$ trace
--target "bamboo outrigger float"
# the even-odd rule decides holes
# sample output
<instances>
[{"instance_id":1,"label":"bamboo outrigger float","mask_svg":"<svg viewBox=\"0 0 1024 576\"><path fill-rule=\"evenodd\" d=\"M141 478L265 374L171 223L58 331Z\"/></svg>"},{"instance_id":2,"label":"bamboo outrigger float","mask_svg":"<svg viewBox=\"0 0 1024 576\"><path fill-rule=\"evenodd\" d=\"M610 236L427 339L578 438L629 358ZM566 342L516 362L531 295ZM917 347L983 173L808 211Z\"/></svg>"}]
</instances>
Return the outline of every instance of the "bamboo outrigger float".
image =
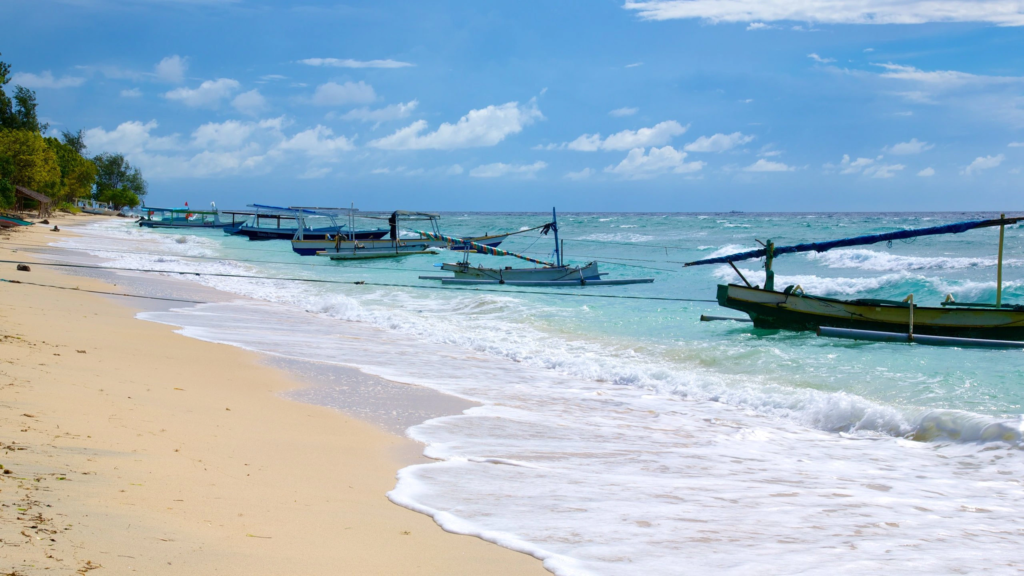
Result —
<instances>
[{"instance_id":1,"label":"bamboo outrigger float","mask_svg":"<svg viewBox=\"0 0 1024 576\"><path fill-rule=\"evenodd\" d=\"M778 247L769 239L761 249L686 263L685 267L712 264L730 264L745 284L718 285L717 299L720 306L747 313L756 328L815 331L824 336L881 341L895 341L958 346L1023 347L1024 335L1024 306L1002 303L1003 242L1005 226L1024 221L1024 217L1007 218L1003 215L998 219L961 222L942 226L847 238L831 241ZM997 273L996 303L956 303L950 294L939 307L919 307L911 295L901 301L874 299L843 300L806 294L800 286L788 286L782 291L775 291L774 258L783 254L806 252L822 252L836 248L867 245L882 242L933 235L959 233L971 230L996 226L1000 228ZM738 261L764 258L766 275L764 287L751 285L734 264Z\"/></svg>"}]
</instances>

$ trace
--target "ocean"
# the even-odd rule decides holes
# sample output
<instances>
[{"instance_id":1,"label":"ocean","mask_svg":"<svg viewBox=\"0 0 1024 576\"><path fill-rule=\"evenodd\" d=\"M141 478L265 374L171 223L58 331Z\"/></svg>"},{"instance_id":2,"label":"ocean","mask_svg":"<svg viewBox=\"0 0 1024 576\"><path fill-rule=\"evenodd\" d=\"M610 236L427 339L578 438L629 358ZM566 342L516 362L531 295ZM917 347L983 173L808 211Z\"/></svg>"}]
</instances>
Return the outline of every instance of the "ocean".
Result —
<instances>
[{"instance_id":1,"label":"ocean","mask_svg":"<svg viewBox=\"0 0 1024 576\"><path fill-rule=\"evenodd\" d=\"M737 322L699 322L701 314L741 316L712 302L717 284L738 280L729 266L681 267L684 262L758 247L754 239L784 245L998 216L978 213L864 214L559 214L567 262L598 261L607 278L651 277L655 283L615 287L448 289L417 276L442 274L434 265L462 258L450 252L391 260L344 262L293 255L287 241L252 242L217 231L146 230L118 218L75 229L83 235L58 243L103 258L110 267L366 282L362 285L203 276L185 278L243 298L139 314L141 318L178 326L183 334L285 357L349 366L395 381L430 388L480 403L460 415L436 418L406 430L435 461L404 468L390 497L395 503L430 515L448 531L471 534L535 555L556 574L826 574L898 570L904 573L1009 573L1022 571L1024 487L1024 354L1019 350L978 350L830 340L808 333L759 330ZM950 293L957 301L994 302L998 229L826 252L780 256L775 262L776 286L799 285L808 293L825 296L900 299L912 293L918 305L936 305ZM440 230L454 236L517 231L550 221L546 213L444 213ZM1024 230L1017 225L1006 229L1003 302L1024 300ZM545 260L554 246L552 238L532 232L512 237L501 247ZM330 385L296 393L297 400L335 406ZM519 267L519 259L472 255L471 263ZM764 283L759 261L738 265L750 282Z\"/></svg>"}]
</instances>

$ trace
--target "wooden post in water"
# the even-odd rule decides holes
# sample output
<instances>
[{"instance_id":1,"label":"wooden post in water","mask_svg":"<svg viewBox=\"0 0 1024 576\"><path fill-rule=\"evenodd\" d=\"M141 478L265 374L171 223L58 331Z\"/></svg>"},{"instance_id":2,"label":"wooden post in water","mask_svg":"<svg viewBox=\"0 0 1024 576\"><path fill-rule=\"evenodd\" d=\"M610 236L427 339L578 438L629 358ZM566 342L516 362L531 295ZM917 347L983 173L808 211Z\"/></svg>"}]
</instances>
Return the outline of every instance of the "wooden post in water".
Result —
<instances>
[{"instance_id":1,"label":"wooden post in water","mask_svg":"<svg viewBox=\"0 0 1024 576\"><path fill-rule=\"evenodd\" d=\"M1000 225L999 234L998 259L997 264L997 280L996 303L996 308L1001 308L1002 272L1004 236L1005 225ZM1004 219L1006 214L1001 214L999 219Z\"/></svg>"}]
</instances>

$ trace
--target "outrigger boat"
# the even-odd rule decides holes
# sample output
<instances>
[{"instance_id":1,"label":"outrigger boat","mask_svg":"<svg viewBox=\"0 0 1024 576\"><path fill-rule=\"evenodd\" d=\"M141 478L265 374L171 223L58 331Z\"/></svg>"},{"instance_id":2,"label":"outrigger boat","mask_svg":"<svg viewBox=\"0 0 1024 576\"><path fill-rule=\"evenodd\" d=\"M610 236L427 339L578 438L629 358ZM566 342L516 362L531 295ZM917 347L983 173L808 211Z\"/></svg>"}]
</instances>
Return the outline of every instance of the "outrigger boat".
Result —
<instances>
[{"instance_id":1,"label":"outrigger boat","mask_svg":"<svg viewBox=\"0 0 1024 576\"><path fill-rule=\"evenodd\" d=\"M303 236L311 239L320 236L324 238L342 233L348 235L348 231L344 231L345 224L339 225L334 217L338 213L350 209L330 208L309 209L294 207L279 207L256 204L250 204L257 211L248 213L248 218L239 225L225 228L225 233L245 236L251 240L271 240L276 239L289 240L295 237L301 224ZM380 239L388 233L388 229L379 228L374 230L356 230L353 237L358 240ZM308 219L329 221L331 225L319 226L309 226ZM271 222L272 226L260 225L265 221Z\"/></svg>"},{"instance_id":2,"label":"outrigger boat","mask_svg":"<svg viewBox=\"0 0 1024 576\"><path fill-rule=\"evenodd\" d=\"M301 212L297 213L300 230L296 232L292 242L292 250L301 256L324 255L334 255L333 260L373 258L386 258L431 253L437 249L463 251L468 249L467 241L478 241L490 246L500 245L510 234L488 235L470 238L457 243L420 238L401 239L399 230L401 221L429 221L432 229L438 233L440 215L436 213L397 211L389 215L360 214L359 217L377 220L388 219L389 229L383 229L376 238L367 238L361 235L364 231L354 231L357 209L331 209L337 212L348 212L349 224L338 226L334 234L312 233L305 231L304 219L311 215L326 216L332 219L332 223L337 225L335 218L339 214L317 209L300 208Z\"/></svg>"},{"instance_id":3,"label":"outrigger boat","mask_svg":"<svg viewBox=\"0 0 1024 576\"><path fill-rule=\"evenodd\" d=\"M761 249L686 263L686 267L699 265L730 264L744 284L718 285L717 299L720 306L746 313L756 328L815 331L824 336L881 341L892 341L961 346L1024 347L1019 342L1024 341L1024 306L1002 303L1003 238L1005 226L1023 221L1023 217L1007 218L1003 215L997 219L969 221L940 226L779 247L769 239ZM961 233L965 231L996 226L1000 228L997 268L996 303L959 303L949 294L939 307L918 307L911 294L902 300L861 299L843 300L806 294L800 286L789 286L781 291L775 290L774 259L783 254L806 252L822 252L836 248L866 245L932 235ZM764 258L766 274L765 287L751 285L736 266L734 262Z\"/></svg>"},{"instance_id":4,"label":"outrigger boat","mask_svg":"<svg viewBox=\"0 0 1024 576\"><path fill-rule=\"evenodd\" d=\"M232 224L220 220L220 213L215 210L206 211L193 209L188 207L180 208L161 208L144 206L140 209L145 216L138 221L139 227L154 228L223 228Z\"/></svg>"},{"instance_id":5,"label":"outrigger boat","mask_svg":"<svg viewBox=\"0 0 1024 576\"><path fill-rule=\"evenodd\" d=\"M482 266L471 266L468 261L468 251L461 263L441 263L440 269L454 273L452 277L422 276L418 278L429 280L439 280L445 285L504 284L514 286L574 286L597 285L622 285L654 282L654 278L614 279L603 279L604 273L599 273L597 261L580 266L570 266L563 263L564 244L559 241L558 234L557 218L554 208L552 214L552 222L532 229L540 229L543 235L553 231L555 244L555 262L547 262L464 239L444 235L434 232L416 231L421 235L432 239L445 241L455 244L464 244L476 252L498 256L512 256L542 266L531 268L486 268Z\"/></svg>"}]
</instances>

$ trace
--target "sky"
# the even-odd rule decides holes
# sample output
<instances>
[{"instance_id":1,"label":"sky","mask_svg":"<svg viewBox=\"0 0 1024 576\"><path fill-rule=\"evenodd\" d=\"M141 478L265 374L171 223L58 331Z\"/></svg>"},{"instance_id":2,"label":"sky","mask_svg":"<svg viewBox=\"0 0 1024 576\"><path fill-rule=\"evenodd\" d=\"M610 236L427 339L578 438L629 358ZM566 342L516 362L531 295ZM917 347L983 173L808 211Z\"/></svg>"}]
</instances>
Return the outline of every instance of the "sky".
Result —
<instances>
[{"instance_id":1,"label":"sky","mask_svg":"<svg viewBox=\"0 0 1024 576\"><path fill-rule=\"evenodd\" d=\"M140 168L150 185L148 204L236 207L255 202L282 205L349 206L372 210L561 211L900 211L1024 209L1024 2L1017 0L752 0L377 1L352 3L252 0L7 0L0 4L0 21L10 22L0 43L0 58L13 66L13 82L34 89L51 132L84 130L90 153L119 152Z\"/></svg>"}]
</instances>

